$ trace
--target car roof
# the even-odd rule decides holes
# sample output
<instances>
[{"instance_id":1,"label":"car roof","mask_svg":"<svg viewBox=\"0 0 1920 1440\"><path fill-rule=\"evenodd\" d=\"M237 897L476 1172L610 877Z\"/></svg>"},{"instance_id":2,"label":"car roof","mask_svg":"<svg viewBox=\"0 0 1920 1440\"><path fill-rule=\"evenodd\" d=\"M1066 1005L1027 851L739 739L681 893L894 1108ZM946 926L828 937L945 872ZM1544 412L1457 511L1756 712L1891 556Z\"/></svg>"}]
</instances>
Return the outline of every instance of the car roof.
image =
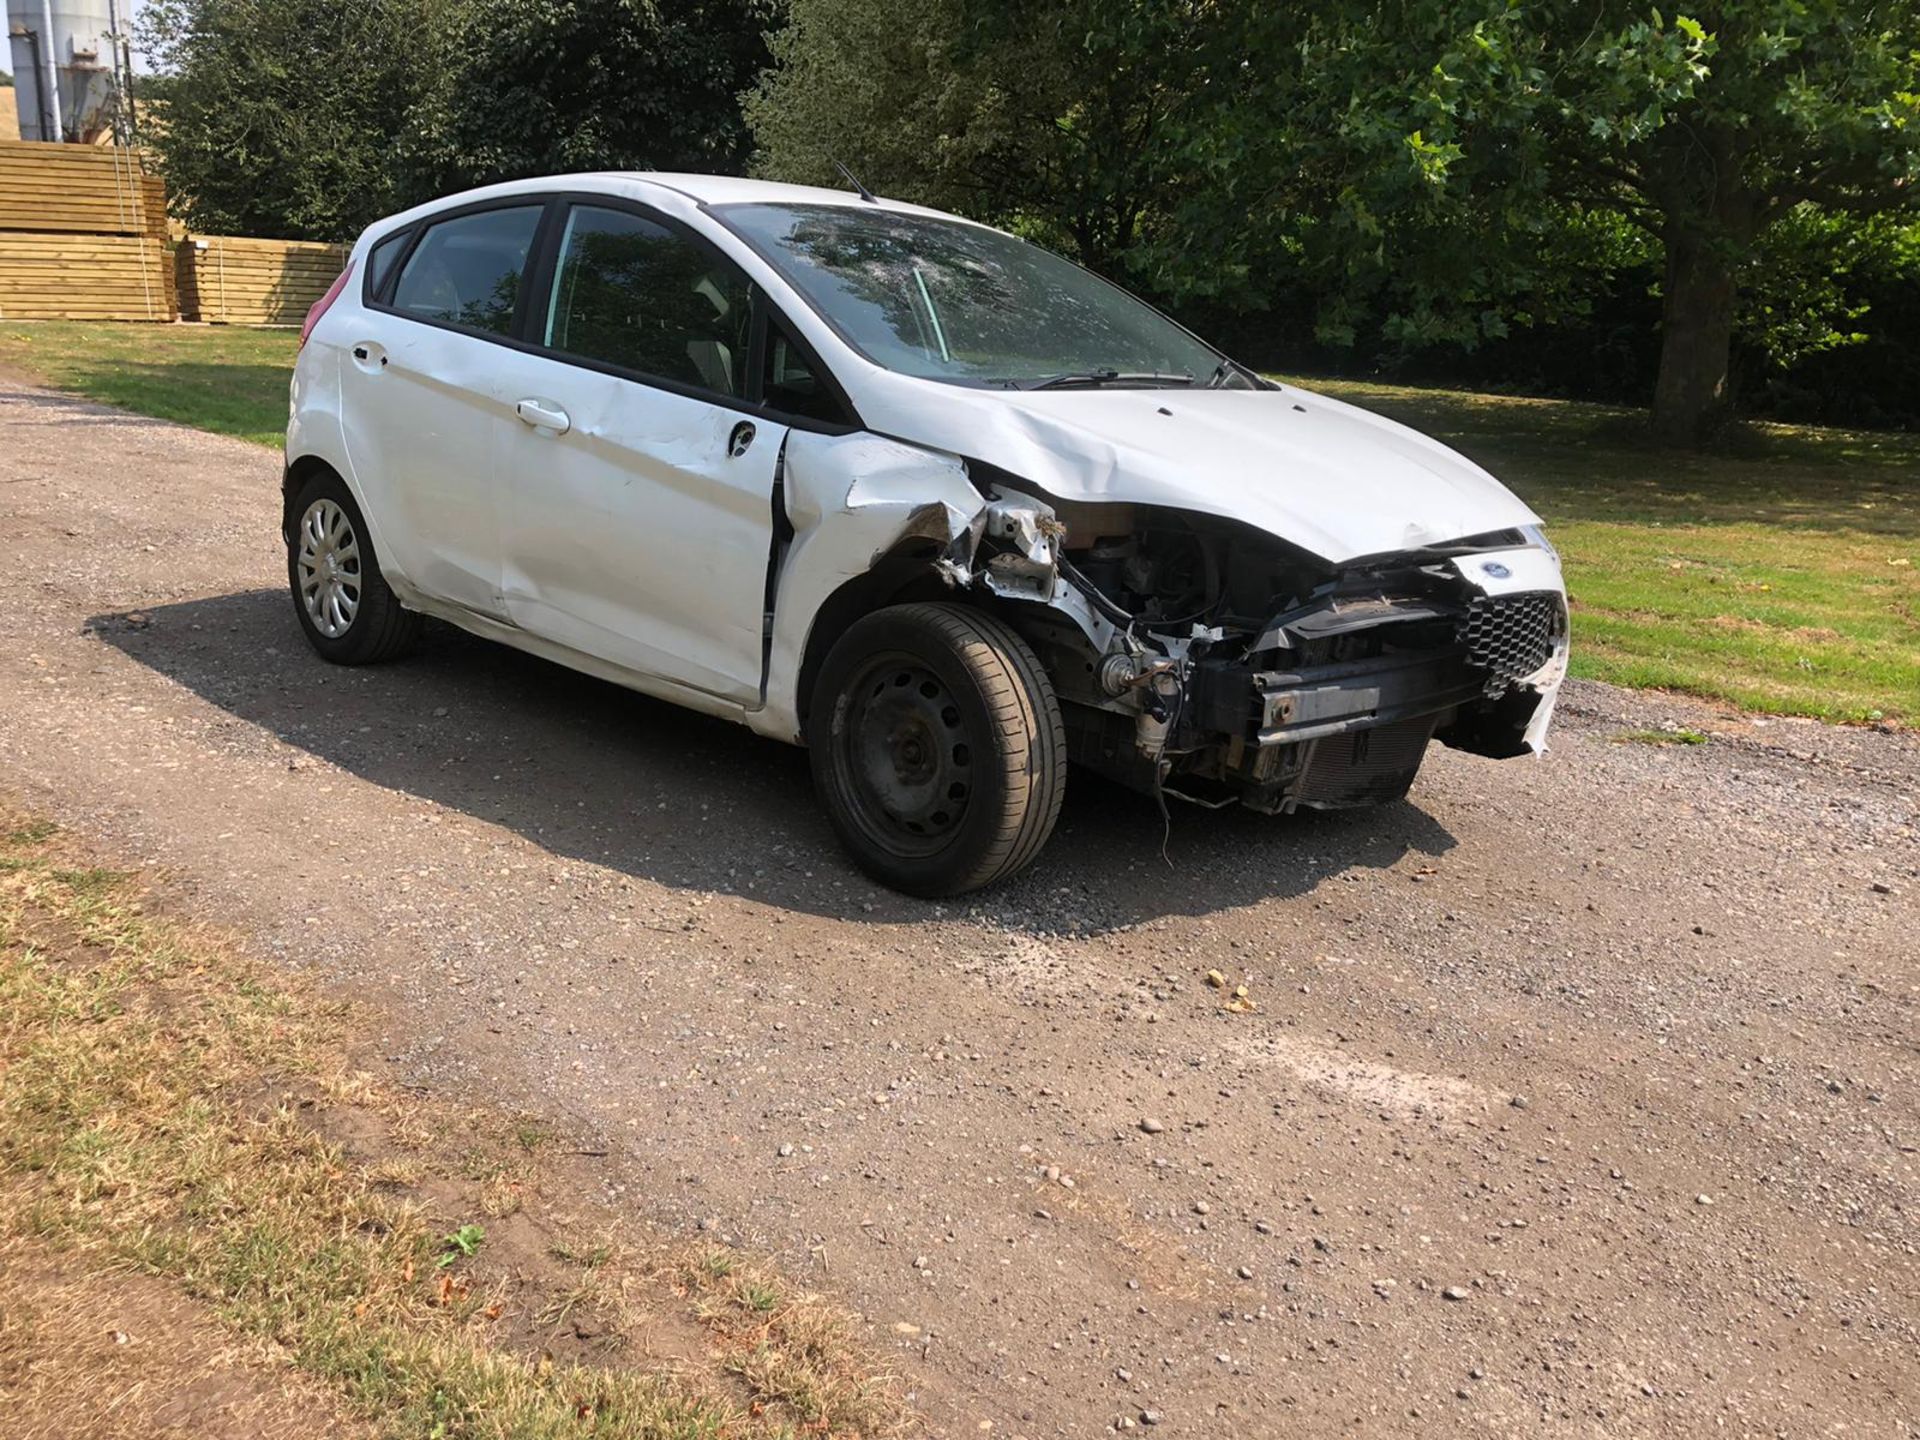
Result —
<instances>
[{"instance_id":1,"label":"car roof","mask_svg":"<svg viewBox=\"0 0 1920 1440\"><path fill-rule=\"evenodd\" d=\"M854 207L869 203L850 189L821 187L742 177L670 172L605 172L606 178L656 185L677 191L705 205L748 203L832 205ZM883 200L878 202L892 208L937 213L909 203Z\"/></svg>"},{"instance_id":2,"label":"car roof","mask_svg":"<svg viewBox=\"0 0 1920 1440\"><path fill-rule=\"evenodd\" d=\"M610 190L639 185L672 191L703 207L742 204L771 204L829 206L851 209L873 209L953 220L969 224L979 223L957 215L905 201L879 196L869 202L853 190L804 185L745 177L674 172L612 171L569 176L548 177L548 183L600 188L600 181Z\"/></svg>"},{"instance_id":3,"label":"car roof","mask_svg":"<svg viewBox=\"0 0 1920 1440\"><path fill-rule=\"evenodd\" d=\"M698 207L756 203L866 208L952 220L970 224L978 223L934 209L881 197L870 203L852 191L740 177L671 172L625 171L600 171L530 177L445 195L378 222L376 231L385 231L444 210L467 204L558 191L597 192L643 199L647 190L665 193Z\"/></svg>"}]
</instances>

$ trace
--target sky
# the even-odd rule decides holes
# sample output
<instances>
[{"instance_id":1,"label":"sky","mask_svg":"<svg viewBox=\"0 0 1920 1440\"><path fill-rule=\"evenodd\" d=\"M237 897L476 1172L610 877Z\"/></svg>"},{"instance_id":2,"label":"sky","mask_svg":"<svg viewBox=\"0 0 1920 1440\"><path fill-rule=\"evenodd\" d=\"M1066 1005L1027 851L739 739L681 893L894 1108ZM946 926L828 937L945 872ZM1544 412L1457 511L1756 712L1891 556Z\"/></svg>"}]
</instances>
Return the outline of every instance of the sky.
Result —
<instances>
[{"instance_id":1,"label":"sky","mask_svg":"<svg viewBox=\"0 0 1920 1440\"><path fill-rule=\"evenodd\" d=\"M131 27L137 35L139 19L145 7L144 0L120 0L122 7L130 7L133 19ZM136 73L147 73L150 68L137 43L133 50L133 65Z\"/></svg>"}]
</instances>

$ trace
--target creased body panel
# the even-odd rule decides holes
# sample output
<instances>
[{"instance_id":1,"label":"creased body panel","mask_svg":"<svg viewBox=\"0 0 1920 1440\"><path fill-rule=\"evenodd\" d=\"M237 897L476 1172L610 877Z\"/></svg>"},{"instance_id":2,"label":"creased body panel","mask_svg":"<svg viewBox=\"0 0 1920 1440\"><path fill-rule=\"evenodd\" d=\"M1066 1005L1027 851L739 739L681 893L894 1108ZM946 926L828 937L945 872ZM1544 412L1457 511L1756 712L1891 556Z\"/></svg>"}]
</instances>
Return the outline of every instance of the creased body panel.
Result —
<instances>
[{"instance_id":1,"label":"creased body panel","mask_svg":"<svg viewBox=\"0 0 1920 1440\"><path fill-rule=\"evenodd\" d=\"M1151 504L1241 520L1332 562L1428 546L1538 522L1536 514L1486 471L1444 446L1398 424L1306 390L1071 389L1035 392L961 387L883 373L866 374L856 398L874 429L997 466L1057 500Z\"/></svg>"},{"instance_id":2,"label":"creased body panel","mask_svg":"<svg viewBox=\"0 0 1920 1440\"><path fill-rule=\"evenodd\" d=\"M958 459L867 434L833 436L797 430L787 436L784 470L786 509L793 533L777 571L765 706L748 720L757 732L796 742L801 738L797 686L810 635L822 605L842 586L867 574L881 558L904 542L919 540L940 551L977 535L987 506Z\"/></svg>"}]
</instances>

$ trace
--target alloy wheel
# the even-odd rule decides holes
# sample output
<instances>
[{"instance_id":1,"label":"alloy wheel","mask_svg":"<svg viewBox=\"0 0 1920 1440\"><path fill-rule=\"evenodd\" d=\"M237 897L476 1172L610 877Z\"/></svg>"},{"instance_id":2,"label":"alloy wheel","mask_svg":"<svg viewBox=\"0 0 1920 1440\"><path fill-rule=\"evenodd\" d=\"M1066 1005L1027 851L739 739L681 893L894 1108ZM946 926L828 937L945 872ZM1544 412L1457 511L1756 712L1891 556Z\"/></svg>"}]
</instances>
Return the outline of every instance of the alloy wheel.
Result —
<instances>
[{"instance_id":1,"label":"alloy wheel","mask_svg":"<svg viewBox=\"0 0 1920 1440\"><path fill-rule=\"evenodd\" d=\"M308 618L320 634L330 639L338 639L350 631L359 608L362 591L359 541L347 512L334 500L324 497L315 500L306 510L300 522L297 564L299 594Z\"/></svg>"}]
</instances>

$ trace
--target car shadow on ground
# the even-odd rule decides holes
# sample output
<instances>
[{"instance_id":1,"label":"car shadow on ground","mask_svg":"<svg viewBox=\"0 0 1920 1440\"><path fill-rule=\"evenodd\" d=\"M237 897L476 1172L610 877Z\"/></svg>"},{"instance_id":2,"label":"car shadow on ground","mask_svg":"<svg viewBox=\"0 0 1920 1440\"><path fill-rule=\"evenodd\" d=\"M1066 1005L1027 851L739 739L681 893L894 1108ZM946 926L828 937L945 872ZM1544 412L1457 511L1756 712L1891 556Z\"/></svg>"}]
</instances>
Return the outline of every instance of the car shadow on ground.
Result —
<instances>
[{"instance_id":1,"label":"car shadow on ground","mask_svg":"<svg viewBox=\"0 0 1920 1440\"><path fill-rule=\"evenodd\" d=\"M804 752L445 626L430 625L419 651L401 662L366 668L330 667L310 652L282 590L257 590L91 618L87 631L261 732L368 781L506 827L553 853L682 889L731 893L795 911L885 923L924 919L930 907L871 884L845 858L815 802ZM1153 801L1077 772L1056 834L1035 866L1012 882L945 907L1034 933L1096 933L1168 915L1202 915L1309 890L1341 872L1390 866L1410 851L1436 856L1453 847L1452 835L1416 804L1403 802L1372 810L1279 818L1174 805L1165 822Z\"/></svg>"}]
</instances>

